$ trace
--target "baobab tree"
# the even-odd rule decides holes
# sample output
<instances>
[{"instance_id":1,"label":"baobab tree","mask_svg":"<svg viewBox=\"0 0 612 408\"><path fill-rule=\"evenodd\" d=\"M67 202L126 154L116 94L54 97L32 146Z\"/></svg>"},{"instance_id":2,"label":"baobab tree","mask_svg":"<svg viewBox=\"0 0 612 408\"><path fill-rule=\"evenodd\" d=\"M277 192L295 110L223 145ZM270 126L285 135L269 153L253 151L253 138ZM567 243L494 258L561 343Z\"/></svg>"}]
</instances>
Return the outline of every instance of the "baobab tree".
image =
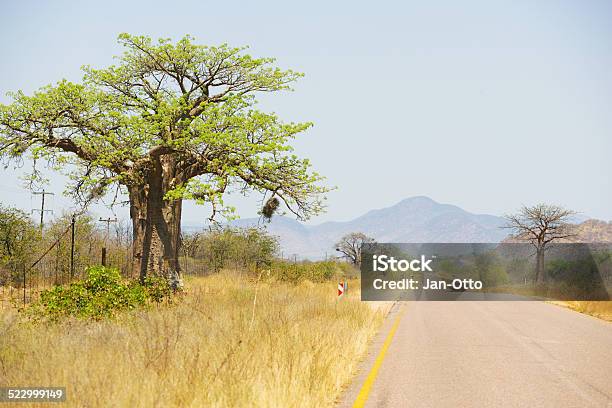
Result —
<instances>
[{"instance_id":1,"label":"baobab tree","mask_svg":"<svg viewBox=\"0 0 612 408\"><path fill-rule=\"evenodd\" d=\"M335 250L343 254L341 255L355 265L359 266L361 262L361 248L363 244L370 243L375 243L374 239L360 232L354 232L343 236L335 245Z\"/></svg>"},{"instance_id":2,"label":"baobab tree","mask_svg":"<svg viewBox=\"0 0 612 408\"><path fill-rule=\"evenodd\" d=\"M523 206L517 214L509 215L505 216L507 223L504 227L513 230L514 235L513 238L523 241L531 243L535 249L536 261L536 268L535 283L541 283L546 281L546 277L544 265L544 260L545 252L549 244L556 240L567 238L574 236L568 221L575 212L555 205L539 204L531 207Z\"/></svg>"},{"instance_id":3,"label":"baobab tree","mask_svg":"<svg viewBox=\"0 0 612 408\"><path fill-rule=\"evenodd\" d=\"M284 123L274 114L255 110L256 96L261 93L287 90L302 74L277 68L272 58L254 58L244 53L244 48L232 48L226 45L215 47L196 45L189 35L174 43L165 38L155 42L148 37L120 34L119 43L126 49L116 64L100 70L85 66L82 84L65 80L42 88L28 97L21 91L11 94L13 103L0 106L0 156L6 160L20 158L28 152L35 163L45 160L58 170L68 172L72 181L68 191L80 202L88 203L105 195L109 190L119 197L125 192L129 203L134 242L133 267L143 280L149 274L165 276L174 288L180 286L180 266L178 262L182 201L187 198L210 206L210 220L232 211L222 200L227 193L256 191L282 203L301 220L322 211L322 196L328 189L321 185L322 177L311 171L309 162L291 153L290 140L310 127L311 123ZM34 167L33 177L41 176Z\"/></svg>"}]
</instances>

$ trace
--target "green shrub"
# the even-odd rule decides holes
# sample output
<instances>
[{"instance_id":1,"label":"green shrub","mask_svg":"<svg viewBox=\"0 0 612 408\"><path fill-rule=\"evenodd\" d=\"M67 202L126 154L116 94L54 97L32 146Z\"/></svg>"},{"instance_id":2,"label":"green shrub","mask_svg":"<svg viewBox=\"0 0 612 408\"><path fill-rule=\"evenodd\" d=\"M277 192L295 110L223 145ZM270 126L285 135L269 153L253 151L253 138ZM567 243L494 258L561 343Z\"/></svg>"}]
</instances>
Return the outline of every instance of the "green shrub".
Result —
<instances>
[{"instance_id":1,"label":"green shrub","mask_svg":"<svg viewBox=\"0 0 612 408\"><path fill-rule=\"evenodd\" d=\"M506 270L503 265L497 264L492 265L484 272L482 277L485 285L488 287L493 287L498 286L505 285L509 283L509 279L508 274Z\"/></svg>"},{"instance_id":2,"label":"green shrub","mask_svg":"<svg viewBox=\"0 0 612 408\"><path fill-rule=\"evenodd\" d=\"M95 266L87 269L85 280L66 285L58 285L51 289L43 291L40 296L40 300L32 305L28 310L32 317L54 320L70 316L81 318L100 319L112 317L118 312L130 310L144 306L150 301L159 302L169 297L172 292L165 280L160 278L148 278L143 285L135 281L129 282L123 281L117 269Z\"/></svg>"},{"instance_id":3,"label":"green shrub","mask_svg":"<svg viewBox=\"0 0 612 408\"><path fill-rule=\"evenodd\" d=\"M149 300L159 303L166 299L170 298L173 292L172 288L167 280L161 277L146 277L143 287L147 296Z\"/></svg>"},{"instance_id":4,"label":"green shrub","mask_svg":"<svg viewBox=\"0 0 612 408\"><path fill-rule=\"evenodd\" d=\"M263 267L269 267L278 251L279 246L276 238L268 234L265 230L256 228L226 228L205 233L194 234L184 237L185 249L189 257L198 259L212 272L217 272L224 268L244 268L252 270L257 270Z\"/></svg>"}]
</instances>

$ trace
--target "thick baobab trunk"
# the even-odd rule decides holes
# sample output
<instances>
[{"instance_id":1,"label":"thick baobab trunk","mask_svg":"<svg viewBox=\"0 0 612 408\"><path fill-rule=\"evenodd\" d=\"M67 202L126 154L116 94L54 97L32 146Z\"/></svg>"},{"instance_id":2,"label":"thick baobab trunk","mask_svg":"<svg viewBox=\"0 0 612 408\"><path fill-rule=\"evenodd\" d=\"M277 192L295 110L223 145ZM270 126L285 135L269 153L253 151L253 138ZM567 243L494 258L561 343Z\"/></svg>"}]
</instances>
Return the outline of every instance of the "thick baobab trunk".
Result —
<instances>
[{"instance_id":1,"label":"thick baobab trunk","mask_svg":"<svg viewBox=\"0 0 612 408\"><path fill-rule=\"evenodd\" d=\"M537 284L545 282L546 280L544 265L544 249L542 248L538 248L536 252L536 274L535 278Z\"/></svg>"},{"instance_id":2,"label":"thick baobab trunk","mask_svg":"<svg viewBox=\"0 0 612 408\"><path fill-rule=\"evenodd\" d=\"M164 200L164 195L171 187L175 174L175 168L172 162L158 159L142 186L129 188L130 208L130 214L133 226L133 261L132 268L133 272L139 275L142 282L147 276L158 276L166 278L174 290L182 286L179 261L179 252L181 243L180 230L182 203L181 199L172 201Z\"/></svg>"}]
</instances>

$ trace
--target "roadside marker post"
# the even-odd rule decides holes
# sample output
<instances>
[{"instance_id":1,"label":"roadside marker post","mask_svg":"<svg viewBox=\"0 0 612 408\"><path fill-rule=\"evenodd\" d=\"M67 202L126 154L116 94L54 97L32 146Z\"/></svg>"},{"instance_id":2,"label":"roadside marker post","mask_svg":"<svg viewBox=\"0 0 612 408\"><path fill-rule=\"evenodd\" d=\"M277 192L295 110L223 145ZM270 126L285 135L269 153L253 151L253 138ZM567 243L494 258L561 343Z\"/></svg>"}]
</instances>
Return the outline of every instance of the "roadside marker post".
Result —
<instances>
[{"instance_id":1,"label":"roadside marker post","mask_svg":"<svg viewBox=\"0 0 612 408\"><path fill-rule=\"evenodd\" d=\"M346 281L344 281L338 283L338 297L342 297L346 292L348 288L348 285Z\"/></svg>"}]
</instances>

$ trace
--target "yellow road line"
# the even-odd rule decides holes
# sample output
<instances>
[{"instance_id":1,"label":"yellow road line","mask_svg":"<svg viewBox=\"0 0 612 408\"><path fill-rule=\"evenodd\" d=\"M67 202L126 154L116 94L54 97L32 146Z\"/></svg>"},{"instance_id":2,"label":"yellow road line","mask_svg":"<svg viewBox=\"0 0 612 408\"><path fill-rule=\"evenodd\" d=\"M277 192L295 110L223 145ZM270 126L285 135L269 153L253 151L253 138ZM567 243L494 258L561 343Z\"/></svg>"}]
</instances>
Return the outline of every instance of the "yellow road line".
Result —
<instances>
[{"instance_id":1,"label":"yellow road line","mask_svg":"<svg viewBox=\"0 0 612 408\"><path fill-rule=\"evenodd\" d=\"M388 334L382 347L367 377L362 386L352 407L355 408L360 408L364 407L374 382L378 374L378 372L386 355L388 349L396 332L403 314L404 313L400 312Z\"/></svg>"}]
</instances>

